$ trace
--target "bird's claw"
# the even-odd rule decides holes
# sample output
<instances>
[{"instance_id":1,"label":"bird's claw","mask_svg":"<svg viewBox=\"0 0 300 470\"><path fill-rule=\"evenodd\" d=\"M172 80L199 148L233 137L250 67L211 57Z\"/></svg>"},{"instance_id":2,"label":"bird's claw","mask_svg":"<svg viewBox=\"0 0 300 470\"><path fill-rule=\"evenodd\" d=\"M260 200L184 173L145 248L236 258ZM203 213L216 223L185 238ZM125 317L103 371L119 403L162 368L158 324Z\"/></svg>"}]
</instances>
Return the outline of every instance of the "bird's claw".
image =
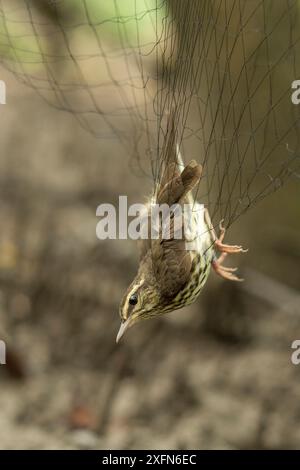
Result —
<instances>
[{"instance_id":1,"label":"bird's claw","mask_svg":"<svg viewBox=\"0 0 300 470\"><path fill-rule=\"evenodd\" d=\"M248 250L243 249L243 247L238 245L232 245L224 244L223 241L225 236L226 230L223 224L225 219L221 220L219 226L220 230L220 234L218 238L215 241L215 247L222 253L226 253L230 254L237 253L246 253Z\"/></svg>"},{"instance_id":2,"label":"bird's claw","mask_svg":"<svg viewBox=\"0 0 300 470\"><path fill-rule=\"evenodd\" d=\"M244 253L248 251L242 248L244 247L237 245L232 245L224 244L223 242L225 235L226 230L223 224L224 220L222 220L219 225L220 233L219 237L215 241L215 246L220 253L221 251L221 257L213 259L212 265L216 273L225 279L240 282L244 280L232 273L237 272L237 268L232 268L223 266L222 264L224 260L228 254L239 253Z\"/></svg>"},{"instance_id":3,"label":"bird's claw","mask_svg":"<svg viewBox=\"0 0 300 470\"><path fill-rule=\"evenodd\" d=\"M234 268L226 267L222 265L222 261L224 260L225 256L222 256L227 254L228 253L224 253L219 259L217 259L213 260L212 265L216 273L225 279L233 281L241 282L244 280L233 274L233 273L237 271L238 268Z\"/></svg>"}]
</instances>

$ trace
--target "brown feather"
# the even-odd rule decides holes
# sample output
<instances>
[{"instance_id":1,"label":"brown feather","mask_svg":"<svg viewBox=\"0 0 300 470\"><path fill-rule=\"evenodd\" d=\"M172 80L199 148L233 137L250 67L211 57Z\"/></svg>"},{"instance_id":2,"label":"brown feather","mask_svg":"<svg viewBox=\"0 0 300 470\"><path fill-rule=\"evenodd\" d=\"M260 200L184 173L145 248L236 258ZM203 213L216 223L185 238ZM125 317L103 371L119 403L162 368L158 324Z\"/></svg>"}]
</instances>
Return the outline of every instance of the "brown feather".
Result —
<instances>
[{"instance_id":1,"label":"brown feather","mask_svg":"<svg viewBox=\"0 0 300 470\"><path fill-rule=\"evenodd\" d=\"M174 228L175 218L170 219L170 239L163 239L161 232L158 240L141 240L141 260L151 249L151 254L154 274L159 285L162 296L167 299L174 297L188 280L192 265L191 253L185 249L183 220L180 222L183 235L181 239L174 239ZM167 204L170 206L177 203L182 204L186 202L185 198L189 191L191 191L200 180L202 172L202 167L193 160L180 172L176 145L177 139L174 112L171 112L168 119L167 129L167 133L162 151L162 160L164 163L164 170L155 192L157 204ZM151 220L151 214L149 209L148 218L149 235L150 234ZM176 231L178 228L178 218L176 221Z\"/></svg>"}]
</instances>

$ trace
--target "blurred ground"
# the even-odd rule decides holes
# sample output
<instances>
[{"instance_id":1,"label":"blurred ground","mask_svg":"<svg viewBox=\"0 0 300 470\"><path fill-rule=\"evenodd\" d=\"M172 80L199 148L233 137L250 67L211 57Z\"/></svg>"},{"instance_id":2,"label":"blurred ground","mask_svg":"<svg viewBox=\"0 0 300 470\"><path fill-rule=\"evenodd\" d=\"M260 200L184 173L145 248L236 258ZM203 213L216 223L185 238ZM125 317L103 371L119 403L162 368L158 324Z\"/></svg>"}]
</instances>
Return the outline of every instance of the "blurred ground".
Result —
<instances>
[{"instance_id":1,"label":"blurred ground","mask_svg":"<svg viewBox=\"0 0 300 470\"><path fill-rule=\"evenodd\" d=\"M212 274L202 299L191 307L135 327L118 346L114 343L118 325L118 302L136 270L137 256L135 242L125 241L100 242L95 235L97 205L103 202L117 203L118 194L128 194L130 201L143 201L151 182L132 175L117 143L96 140L83 131L71 116L48 107L33 92L17 83L2 69L1 76L7 83L7 105L1 107L0 210L1 223L0 246L0 335L20 357L25 378L13 378L7 366L0 366L1 388L0 445L1 449L162 448L300 448L299 405L300 367L291 364L291 342L300 337L299 278L299 185L291 184L240 219L228 234L228 239L250 247L249 253L241 258L246 279L243 286L223 283ZM263 286L256 272L264 273L272 284ZM289 286L284 295L276 287Z\"/></svg>"}]
</instances>

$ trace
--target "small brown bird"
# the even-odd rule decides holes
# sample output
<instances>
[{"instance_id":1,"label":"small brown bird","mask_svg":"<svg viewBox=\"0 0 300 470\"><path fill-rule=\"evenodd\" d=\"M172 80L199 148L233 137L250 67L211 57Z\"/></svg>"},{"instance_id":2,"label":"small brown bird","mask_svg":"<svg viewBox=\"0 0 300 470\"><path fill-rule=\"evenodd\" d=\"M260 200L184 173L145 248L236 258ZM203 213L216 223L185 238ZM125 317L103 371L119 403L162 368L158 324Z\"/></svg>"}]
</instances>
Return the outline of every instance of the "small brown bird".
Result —
<instances>
[{"instance_id":1,"label":"small brown bird","mask_svg":"<svg viewBox=\"0 0 300 470\"><path fill-rule=\"evenodd\" d=\"M235 268L229 268L222 265L227 254L245 252L241 246L232 246L223 244L225 229L220 222L220 236L217 237L211 222L208 211L203 205L194 201L191 191L199 183L202 173L202 167L193 160L184 167L178 146L176 142L174 120L171 116L168 123L167 135L163 151L165 167L160 183L156 186L154 194L148 206L148 212L144 215L151 226L151 216L153 204L168 204L169 207L175 204L183 209L184 218L177 217L175 212L171 212L168 237L164 237L163 223L160 218L158 238L151 239L150 232L148 238L141 241L140 258L140 264L137 275L127 290L120 304L121 325L116 339L117 343L128 328L143 319L148 319L190 304L195 301L207 280L211 266L223 278L235 281L242 281L234 274ZM184 217L189 218L189 224L191 228L191 234L187 233ZM182 235L179 239L176 235L179 229ZM220 257L215 256L217 251L221 253ZM186 207L191 208L187 212Z\"/></svg>"}]
</instances>

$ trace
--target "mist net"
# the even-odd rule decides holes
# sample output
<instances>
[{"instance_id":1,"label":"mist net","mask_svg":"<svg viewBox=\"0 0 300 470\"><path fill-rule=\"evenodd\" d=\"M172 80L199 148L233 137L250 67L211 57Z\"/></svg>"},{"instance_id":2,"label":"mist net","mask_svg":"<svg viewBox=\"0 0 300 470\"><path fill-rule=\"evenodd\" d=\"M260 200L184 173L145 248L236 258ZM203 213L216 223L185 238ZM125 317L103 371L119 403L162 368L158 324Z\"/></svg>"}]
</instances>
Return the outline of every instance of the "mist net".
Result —
<instances>
[{"instance_id":1,"label":"mist net","mask_svg":"<svg viewBox=\"0 0 300 470\"><path fill-rule=\"evenodd\" d=\"M52 106L70 112L86 130L99 139L117 139L121 143L125 158L142 177L150 176L155 182L159 179L163 164L163 143L165 138L168 112L173 109L176 126L176 137L185 161L195 159L203 165L203 176L197 189L197 199L208 206L214 222L224 217L228 226L252 205L280 187L288 177L299 177L299 105L292 100L296 80L300 78L300 46L299 1L285 0L111 0L104 2L92 0L0 0L0 54L2 64L22 82L32 88Z\"/></svg>"}]
</instances>

